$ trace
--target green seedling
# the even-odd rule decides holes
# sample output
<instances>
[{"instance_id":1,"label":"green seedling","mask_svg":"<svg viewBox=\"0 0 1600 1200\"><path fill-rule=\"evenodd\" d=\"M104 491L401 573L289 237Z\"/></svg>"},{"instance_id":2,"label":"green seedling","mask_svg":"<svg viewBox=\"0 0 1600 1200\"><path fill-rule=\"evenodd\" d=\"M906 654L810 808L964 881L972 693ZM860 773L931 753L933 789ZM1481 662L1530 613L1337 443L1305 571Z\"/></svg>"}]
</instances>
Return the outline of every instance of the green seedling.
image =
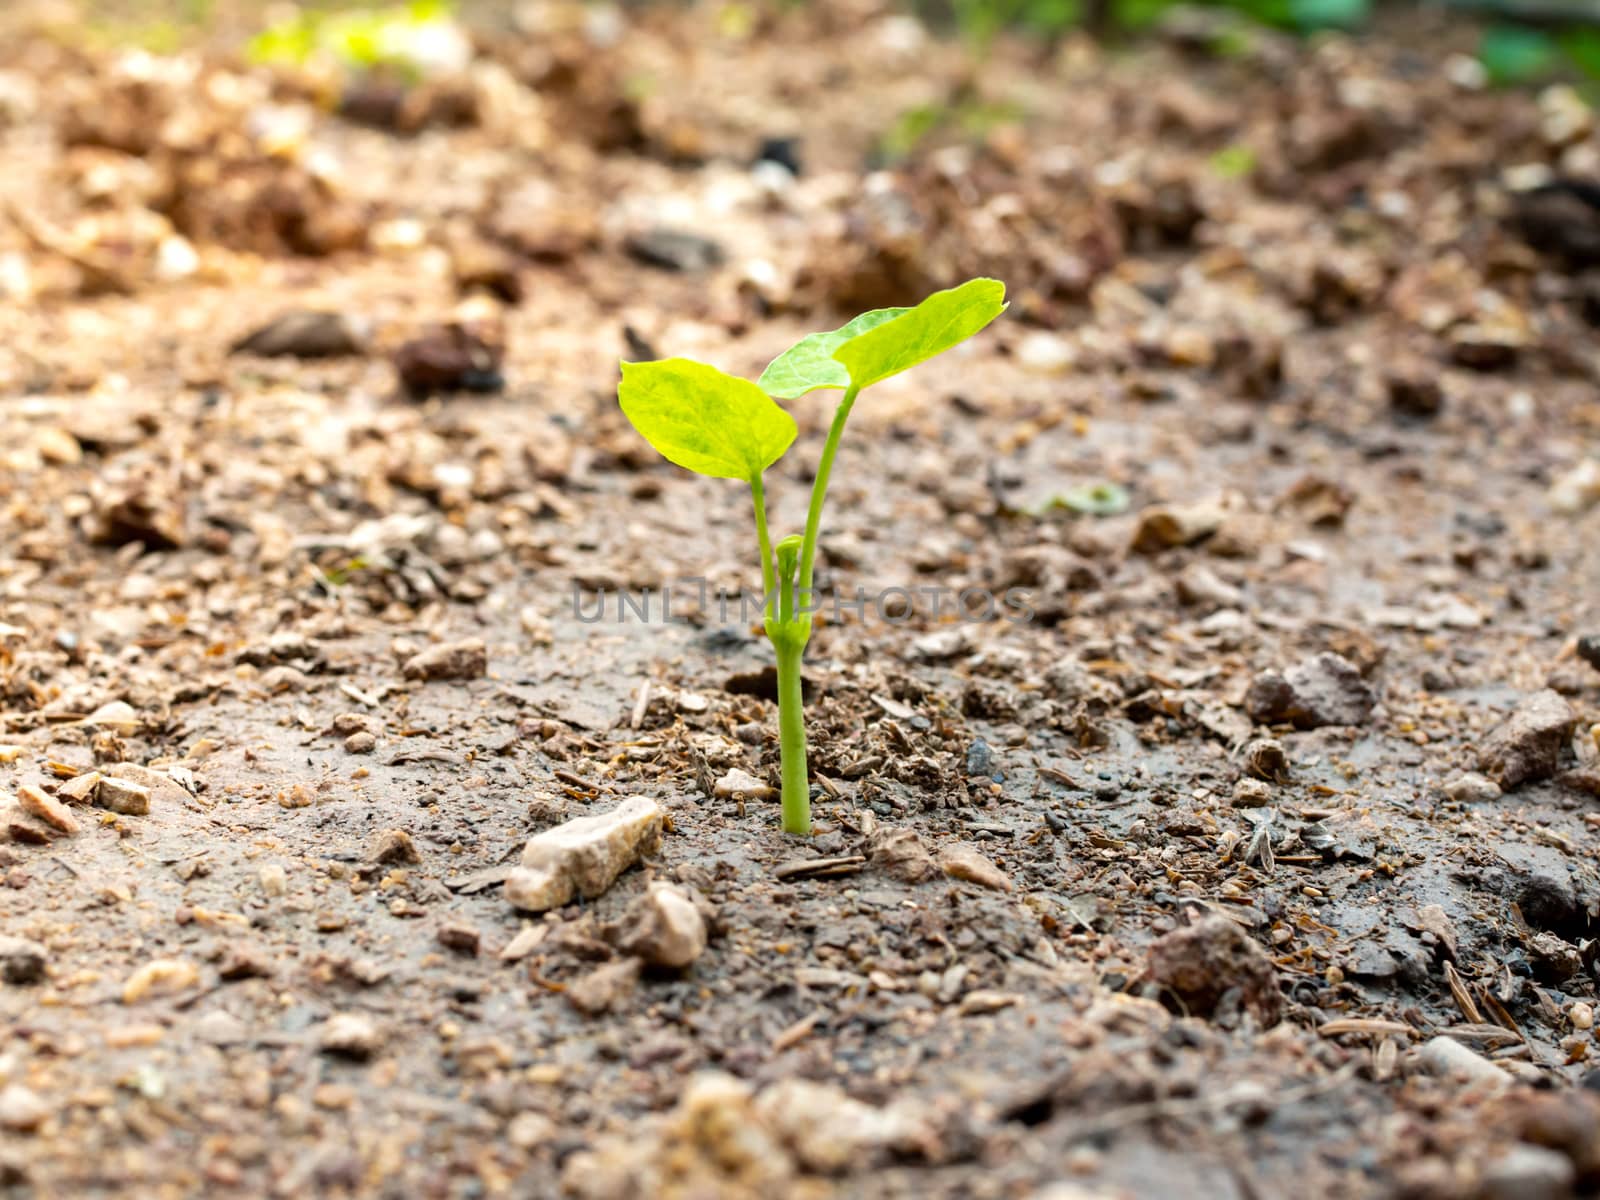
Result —
<instances>
[{"instance_id":1,"label":"green seedling","mask_svg":"<svg viewBox=\"0 0 1600 1200\"><path fill-rule=\"evenodd\" d=\"M814 562L827 487L846 421L861 391L950 349L983 329L1005 309L1004 284L984 277L930 296L915 307L874 310L860 315L837 330L808 335L771 362L756 384L684 358L623 364L618 402L635 429L670 462L704 475L744 481L751 489L763 585L763 624L777 661L783 829L804 837L812 831L800 663L812 630ZM770 541L763 478L765 470L780 459L798 435L796 421L771 398L792 400L818 389L842 390L814 479L804 533Z\"/></svg>"}]
</instances>

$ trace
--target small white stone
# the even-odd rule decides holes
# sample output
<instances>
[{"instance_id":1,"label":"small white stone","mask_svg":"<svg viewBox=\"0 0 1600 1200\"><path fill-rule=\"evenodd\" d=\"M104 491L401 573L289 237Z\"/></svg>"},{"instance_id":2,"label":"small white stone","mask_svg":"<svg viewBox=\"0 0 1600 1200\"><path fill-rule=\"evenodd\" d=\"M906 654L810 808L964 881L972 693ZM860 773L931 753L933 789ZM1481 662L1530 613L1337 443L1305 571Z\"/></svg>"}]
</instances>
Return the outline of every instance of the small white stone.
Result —
<instances>
[{"instance_id":1,"label":"small white stone","mask_svg":"<svg viewBox=\"0 0 1600 1200\"><path fill-rule=\"evenodd\" d=\"M380 1045L381 1037L378 1028L371 1018L359 1013L340 1013L333 1016L323 1025L319 1040L319 1047L326 1053L361 1059L370 1058Z\"/></svg>"},{"instance_id":2,"label":"small white stone","mask_svg":"<svg viewBox=\"0 0 1600 1200\"><path fill-rule=\"evenodd\" d=\"M134 972L125 983L122 994L122 1002L129 1005L137 1003L152 995L162 996L173 995L199 983L199 970L192 964L184 960L158 959L145 964Z\"/></svg>"},{"instance_id":3,"label":"small white stone","mask_svg":"<svg viewBox=\"0 0 1600 1200\"><path fill-rule=\"evenodd\" d=\"M1579 515L1600 502L1600 459L1591 458L1584 461L1565 473L1553 483L1547 495L1547 502L1553 511L1562 515Z\"/></svg>"},{"instance_id":4,"label":"small white stone","mask_svg":"<svg viewBox=\"0 0 1600 1200\"><path fill-rule=\"evenodd\" d=\"M120 814L140 816L149 815L151 795L150 789L132 781L110 777L103 777L95 790L95 801L99 806Z\"/></svg>"},{"instance_id":5,"label":"small white stone","mask_svg":"<svg viewBox=\"0 0 1600 1200\"><path fill-rule=\"evenodd\" d=\"M1479 1195L1485 1200L1533 1200L1571 1195L1575 1177L1573 1162L1566 1155L1545 1147L1528 1144L1518 1144L1502 1152L1484 1165Z\"/></svg>"},{"instance_id":6,"label":"small white stone","mask_svg":"<svg viewBox=\"0 0 1600 1200\"><path fill-rule=\"evenodd\" d=\"M504 895L515 907L531 911L542 911L563 906L579 896L592 899L604 893L624 870L658 847L664 815L659 805L649 797L630 797L608 813L571 820L532 838L524 849L521 864L504 883Z\"/></svg>"},{"instance_id":7,"label":"small white stone","mask_svg":"<svg viewBox=\"0 0 1600 1200\"><path fill-rule=\"evenodd\" d=\"M1034 332L1023 338L1015 353L1016 362L1024 369L1038 374L1051 375L1061 374L1069 370L1077 363L1077 353L1072 344L1059 336L1045 332Z\"/></svg>"},{"instance_id":8,"label":"small white stone","mask_svg":"<svg viewBox=\"0 0 1600 1200\"><path fill-rule=\"evenodd\" d=\"M1501 1087L1511 1084L1511 1078L1501 1068L1463 1044L1445 1035L1440 1035L1432 1038L1418 1050L1418 1060L1427 1071L1436 1076L1456 1078L1471 1083L1480 1083Z\"/></svg>"},{"instance_id":9,"label":"small white stone","mask_svg":"<svg viewBox=\"0 0 1600 1200\"><path fill-rule=\"evenodd\" d=\"M735 768L730 770L715 782L712 792L716 798L726 799L741 795L749 799L764 800L777 796L777 790L743 770Z\"/></svg>"},{"instance_id":10,"label":"small white stone","mask_svg":"<svg viewBox=\"0 0 1600 1200\"><path fill-rule=\"evenodd\" d=\"M534 1112L524 1112L519 1114L510 1121L506 1129L506 1138L511 1145L523 1150L531 1150L547 1143L555 1136L556 1126L550 1118L542 1114Z\"/></svg>"},{"instance_id":11,"label":"small white stone","mask_svg":"<svg viewBox=\"0 0 1600 1200\"><path fill-rule=\"evenodd\" d=\"M37 1130L50 1115L49 1106L34 1091L20 1084L11 1084L0 1091L0 1127L13 1132L25 1133Z\"/></svg>"},{"instance_id":12,"label":"small white stone","mask_svg":"<svg viewBox=\"0 0 1600 1200\"><path fill-rule=\"evenodd\" d=\"M650 885L645 894L630 906L622 921L624 928L617 944L625 953L637 956L656 967L681 968L694 962L706 950L707 934L704 920L692 897L682 887L666 882L657 882Z\"/></svg>"},{"instance_id":13,"label":"small white stone","mask_svg":"<svg viewBox=\"0 0 1600 1200\"><path fill-rule=\"evenodd\" d=\"M782 1141L805 1169L830 1176L866 1166L896 1150L913 1146L928 1135L926 1119L911 1108L893 1105L880 1109L854 1099L835 1086L790 1077L767 1087L756 1099L755 1108L761 1119Z\"/></svg>"},{"instance_id":14,"label":"small white stone","mask_svg":"<svg viewBox=\"0 0 1600 1200\"><path fill-rule=\"evenodd\" d=\"M1443 785L1443 791L1448 798L1458 803L1489 802L1500 798L1503 790L1492 780L1481 774L1474 772L1463 772L1454 776Z\"/></svg>"}]
</instances>

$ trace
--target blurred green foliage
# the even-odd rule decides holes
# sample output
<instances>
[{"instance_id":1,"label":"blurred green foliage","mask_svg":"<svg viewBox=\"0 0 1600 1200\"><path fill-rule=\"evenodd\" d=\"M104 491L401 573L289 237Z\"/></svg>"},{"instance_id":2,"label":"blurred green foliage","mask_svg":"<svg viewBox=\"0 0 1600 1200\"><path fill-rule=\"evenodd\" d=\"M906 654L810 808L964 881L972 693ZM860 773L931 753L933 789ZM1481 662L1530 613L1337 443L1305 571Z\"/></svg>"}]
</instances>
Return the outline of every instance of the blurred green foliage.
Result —
<instances>
[{"instance_id":1,"label":"blurred green foliage","mask_svg":"<svg viewBox=\"0 0 1600 1200\"><path fill-rule=\"evenodd\" d=\"M262 31L251 40L246 51L251 62L302 67L317 57L325 57L347 69L366 70L381 66L404 70L413 66L411 47L434 27L452 19L454 5L448 0L411 0L403 6L333 12L298 9L290 17Z\"/></svg>"},{"instance_id":2,"label":"blurred green foliage","mask_svg":"<svg viewBox=\"0 0 1600 1200\"><path fill-rule=\"evenodd\" d=\"M283 5L260 0L80 0L84 16L77 37L93 44L135 46L162 54L178 50L221 28L252 30L247 52L254 62L301 65L317 57L357 70L381 66L408 70L408 43L431 25L451 19L459 5L451 0L377 0L301 0L288 15L263 29L254 23ZM1220 29L1212 49L1221 56L1246 50L1252 25L1300 33L1362 29L1372 18L1378 0L905 0L911 10L934 27L955 31L981 49L1006 30L1049 39L1084 26L1111 33L1135 34L1149 29L1179 7L1220 9L1238 15L1236 30ZM1600 26L1581 22L1588 9L1574 0L1568 26L1558 24L1567 11L1559 5L1537 24L1518 24L1518 0L1442 0L1446 5L1486 19L1477 54L1490 82L1502 86L1535 83L1558 76L1576 76L1600 88ZM919 122L938 129L948 122L942 115L907 114L900 142L910 138ZM496 9L503 0L458 0L468 16ZM748 23L761 0L724 6ZM764 0L777 6L804 5L808 0Z\"/></svg>"},{"instance_id":3,"label":"blurred green foliage","mask_svg":"<svg viewBox=\"0 0 1600 1200\"><path fill-rule=\"evenodd\" d=\"M1491 82L1501 85L1533 83L1561 74L1577 73L1592 84L1600 81L1600 30L1584 27L1550 30L1501 23L1488 26L1483 32L1479 46L1479 57Z\"/></svg>"},{"instance_id":4,"label":"blurred green foliage","mask_svg":"<svg viewBox=\"0 0 1600 1200\"><path fill-rule=\"evenodd\" d=\"M913 9L933 25L953 26L974 42L985 43L1007 28L1048 37L1087 24L1134 33L1149 28L1184 0L911 0ZM1358 28L1370 18L1373 0L1199 0L1188 0L1191 7L1214 7L1234 11L1250 21L1270 27L1307 32L1333 28Z\"/></svg>"},{"instance_id":5,"label":"blurred green foliage","mask_svg":"<svg viewBox=\"0 0 1600 1200\"><path fill-rule=\"evenodd\" d=\"M948 102L920 105L902 112L879 138L874 157L879 163L890 164L905 160L935 134L953 132L968 140L979 141L995 127L1022 117L1022 110L1010 105L983 101L971 94L964 94Z\"/></svg>"},{"instance_id":6,"label":"blurred green foliage","mask_svg":"<svg viewBox=\"0 0 1600 1200\"><path fill-rule=\"evenodd\" d=\"M1114 33L1137 33L1149 29L1178 7L1222 9L1237 14L1243 22L1237 35L1220 34L1214 49L1221 55L1247 47L1249 24L1305 34L1328 30L1359 30L1372 19L1376 0L908 0L914 12L936 27L952 28L981 47L1006 29L1049 38L1086 25ZM1525 84L1564 73L1600 82L1600 29L1584 25L1551 29L1514 23L1514 11L1484 28L1478 54L1490 81L1498 85ZM1473 6L1494 13L1494 0L1472 0Z\"/></svg>"}]
</instances>

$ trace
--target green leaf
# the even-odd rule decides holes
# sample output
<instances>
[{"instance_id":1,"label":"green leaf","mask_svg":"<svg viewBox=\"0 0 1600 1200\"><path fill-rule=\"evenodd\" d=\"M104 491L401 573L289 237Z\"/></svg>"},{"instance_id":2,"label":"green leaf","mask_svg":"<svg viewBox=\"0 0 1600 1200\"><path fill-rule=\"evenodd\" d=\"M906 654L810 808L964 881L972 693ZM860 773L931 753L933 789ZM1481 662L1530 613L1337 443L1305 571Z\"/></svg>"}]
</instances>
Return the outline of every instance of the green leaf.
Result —
<instances>
[{"instance_id":1,"label":"green leaf","mask_svg":"<svg viewBox=\"0 0 1600 1200\"><path fill-rule=\"evenodd\" d=\"M1111 481L1080 485L1050 496L1031 510L1034 516L1042 516L1055 509L1062 509L1087 515L1108 516L1119 514L1127 510L1131 499L1125 489Z\"/></svg>"},{"instance_id":2,"label":"green leaf","mask_svg":"<svg viewBox=\"0 0 1600 1200\"><path fill-rule=\"evenodd\" d=\"M1240 179L1248 176L1254 172L1257 162L1255 153L1249 146L1236 143L1214 152L1208 161L1211 168L1216 174L1225 179Z\"/></svg>"},{"instance_id":3,"label":"green leaf","mask_svg":"<svg viewBox=\"0 0 1600 1200\"><path fill-rule=\"evenodd\" d=\"M1542 31L1515 26L1497 25L1485 30L1480 40L1479 58L1491 81L1500 85L1526 83L1545 74L1555 65L1558 49L1554 39Z\"/></svg>"},{"instance_id":4,"label":"green leaf","mask_svg":"<svg viewBox=\"0 0 1600 1200\"><path fill-rule=\"evenodd\" d=\"M837 330L810 334L782 353L767 366L757 384L766 394L783 399L793 399L820 388L848 388L850 379L848 370L834 358L835 351L858 335L911 311L903 307L895 307L864 312Z\"/></svg>"},{"instance_id":5,"label":"green leaf","mask_svg":"<svg viewBox=\"0 0 1600 1200\"><path fill-rule=\"evenodd\" d=\"M707 365L679 357L658 361L621 364L622 380L618 391L620 406L636 430L665 458L681 467L712 477L753 480L782 456L798 435L795 420L754 384Z\"/></svg>"},{"instance_id":6,"label":"green leaf","mask_svg":"<svg viewBox=\"0 0 1600 1200\"><path fill-rule=\"evenodd\" d=\"M984 328L1006 308L1004 283L994 279L980 278L932 295L909 310L850 339L836 350L833 357L846 368L853 383L859 390L904 371L955 346Z\"/></svg>"},{"instance_id":7,"label":"green leaf","mask_svg":"<svg viewBox=\"0 0 1600 1200\"><path fill-rule=\"evenodd\" d=\"M1600 32L1593 29L1573 29L1560 34L1558 38L1559 46L1573 64L1591 81L1600 78ZM1588 96L1589 103L1593 104L1593 96Z\"/></svg>"},{"instance_id":8,"label":"green leaf","mask_svg":"<svg viewBox=\"0 0 1600 1200\"><path fill-rule=\"evenodd\" d=\"M1302 30L1339 29L1352 29L1366 23L1371 15L1371 0L1291 0L1289 7L1290 17L1295 26Z\"/></svg>"}]
</instances>

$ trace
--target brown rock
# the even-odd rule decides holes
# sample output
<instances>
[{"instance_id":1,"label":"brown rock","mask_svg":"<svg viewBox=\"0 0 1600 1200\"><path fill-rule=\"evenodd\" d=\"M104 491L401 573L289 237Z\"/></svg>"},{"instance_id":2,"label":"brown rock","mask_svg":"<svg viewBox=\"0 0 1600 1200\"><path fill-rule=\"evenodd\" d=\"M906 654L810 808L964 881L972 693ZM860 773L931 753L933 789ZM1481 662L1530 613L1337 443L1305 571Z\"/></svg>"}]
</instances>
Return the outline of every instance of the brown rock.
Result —
<instances>
[{"instance_id":1,"label":"brown rock","mask_svg":"<svg viewBox=\"0 0 1600 1200\"><path fill-rule=\"evenodd\" d=\"M405 864L412 865L421 863L421 856L409 834L403 830L391 829L382 832L375 837L368 855L368 860L373 863L383 865Z\"/></svg>"},{"instance_id":2,"label":"brown rock","mask_svg":"<svg viewBox=\"0 0 1600 1200\"><path fill-rule=\"evenodd\" d=\"M1600 193L1587 181L1557 178L1541 186L1513 193L1510 220L1511 227L1531 246L1562 261L1570 269L1579 269L1600 265Z\"/></svg>"},{"instance_id":3,"label":"brown rock","mask_svg":"<svg viewBox=\"0 0 1600 1200\"><path fill-rule=\"evenodd\" d=\"M301 359L315 359L359 355L365 352L369 333L367 323L337 312L310 310L285 312L230 346L230 354L246 354L267 357L291 357Z\"/></svg>"},{"instance_id":4,"label":"brown rock","mask_svg":"<svg viewBox=\"0 0 1600 1200\"><path fill-rule=\"evenodd\" d=\"M469 957L477 955L480 948L481 936L477 928L464 922L450 922L437 927L436 938L441 945L455 952Z\"/></svg>"},{"instance_id":5,"label":"brown rock","mask_svg":"<svg viewBox=\"0 0 1600 1200\"><path fill-rule=\"evenodd\" d=\"M1524 782L1548 779L1557 772L1561 755L1576 721L1576 714L1559 694L1550 690L1543 690L1528 696L1510 717L1488 735L1479 748L1478 765L1482 772L1508 791Z\"/></svg>"},{"instance_id":6,"label":"brown rock","mask_svg":"<svg viewBox=\"0 0 1600 1200\"><path fill-rule=\"evenodd\" d=\"M1504 1121L1512 1133L1522 1141L1560 1152L1570 1159L1580 1176L1589 1182L1600 1175L1600 1098L1582 1088L1546 1093L1519 1091L1504 1104Z\"/></svg>"},{"instance_id":7,"label":"brown rock","mask_svg":"<svg viewBox=\"0 0 1600 1200\"><path fill-rule=\"evenodd\" d=\"M914 831L907 829L885 830L879 832L870 842L871 862L893 878L909 884L918 884L935 878L941 873L939 868Z\"/></svg>"},{"instance_id":8,"label":"brown rock","mask_svg":"<svg viewBox=\"0 0 1600 1200\"><path fill-rule=\"evenodd\" d=\"M1226 516L1226 511L1219 502L1208 501L1184 506L1152 506L1142 511L1132 541L1132 550L1142 553L1155 553L1161 550L1195 544L1217 531Z\"/></svg>"},{"instance_id":9,"label":"brown rock","mask_svg":"<svg viewBox=\"0 0 1600 1200\"><path fill-rule=\"evenodd\" d=\"M596 213L573 198L562 197L545 178L530 177L504 195L492 220L491 233L531 259L547 262L563 262L579 256L600 242L600 228Z\"/></svg>"},{"instance_id":10,"label":"brown rock","mask_svg":"<svg viewBox=\"0 0 1600 1200\"><path fill-rule=\"evenodd\" d=\"M452 392L497 393L504 388L502 339L493 331L482 328L483 322L454 323L431 327L400 346L395 352L393 360L400 382L407 393L416 398Z\"/></svg>"},{"instance_id":11,"label":"brown rock","mask_svg":"<svg viewBox=\"0 0 1600 1200\"><path fill-rule=\"evenodd\" d=\"M1360 725L1369 718L1377 701L1376 695L1362 678L1359 669L1343 657L1330 653L1322 653L1300 663L1284 674L1265 672L1253 681L1245 698L1246 711L1258 723L1289 723L1303 729L1332 725Z\"/></svg>"},{"instance_id":12,"label":"brown rock","mask_svg":"<svg viewBox=\"0 0 1600 1200\"><path fill-rule=\"evenodd\" d=\"M579 1012L591 1016L603 1014L631 992L639 979L643 965L640 959L627 958L595 968L569 985L566 990L566 998Z\"/></svg>"},{"instance_id":13,"label":"brown rock","mask_svg":"<svg viewBox=\"0 0 1600 1200\"><path fill-rule=\"evenodd\" d=\"M1337 528L1343 525L1347 512L1354 502L1354 493L1337 481L1320 475L1308 474L1296 481L1278 500L1276 508L1292 510L1313 527Z\"/></svg>"},{"instance_id":14,"label":"brown rock","mask_svg":"<svg viewBox=\"0 0 1600 1200\"><path fill-rule=\"evenodd\" d=\"M657 882L651 884L645 893L630 905L612 939L620 950L653 966L669 968L682 968L694 962L706 950L707 934L705 922L693 897L683 888L673 883Z\"/></svg>"},{"instance_id":15,"label":"brown rock","mask_svg":"<svg viewBox=\"0 0 1600 1200\"><path fill-rule=\"evenodd\" d=\"M148 789L153 802L161 803L188 804L193 798L186 788L164 772L135 763L115 763L101 766L100 773L107 779L124 780Z\"/></svg>"},{"instance_id":16,"label":"brown rock","mask_svg":"<svg viewBox=\"0 0 1600 1200\"><path fill-rule=\"evenodd\" d=\"M151 551L174 549L183 546L187 540L183 505L161 480L137 477L98 497L88 535L97 543L120 546L138 542Z\"/></svg>"},{"instance_id":17,"label":"brown rock","mask_svg":"<svg viewBox=\"0 0 1600 1200\"><path fill-rule=\"evenodd\" d=\"M100 779L94 794L95 803L102 807L123 815L147 816L150 810L151 792L149 788L126 779L106 776Z\"/></svg>"},{"instance_id":18,"label":"brown rock","mask_svg":"<svg viewBox=\"0 0 1600 1200\"><path fill-rule=\"evenodd\" d=\"M487 651L483 640L474 638L452 643L439 644L424 650L407 660L403 665L402 672L406 678L425 680L461 680L483 678L487 669Z\"/></svg>"},{"instance_id":19,"label":"brown rock","mask_svg":"<svg viewBox=\"0 0 1600 1200\"><path fill-rule=\"evenodd\" d=\"M44 976L49 953L43 945L30 939L8 935L0 934L0 979L11 985L26 985L39 982Z\"/></svg>"},{"instance_id":20,"label":"brown rock","mask_svg":"<svg viewBox=\"0 0 1600 1200\"><path fill-rule=\"evenodd\" d=\"M263 947L249 942L231 944L218 965L218 976L224 980L235 981L250 978L271 978L274 973L271 960Z\"/></svg>"},{"instance_id":21,"label":"brown rock","mask_svg":"<svg viewBox=\"0 0 1600 1200\"><path fill-rule=\"evenodd\" d=\"M1409 363L1391 368L1384 377L1384 384L1391 411L1398 416L1425 419L1437 416L1443 409L1444 395L1438 369L1430 364Z\"/></svg>"},{"instance_id":22,"label":"brown rock","mask_svg":"<svg viewBox=\"0 0 1600 1200\"><path fill-rule=\"evenodd\" d=\"M1236 992L1238 1003L1256 1015L1263 1027L1277 1024L1282 1007L1276 969L1260 946L1231 919L1214 915L1161 937L1149 948L1149 968L1152 979L1179 1001L1188 1013L1210 1018Z\"/></svg>"},{"instance_id":23,"label":"brown rock","mask_svg":"<svg viewBox=\"0 0 1600 1200\"><path fill-rule=\"evenodd\" d=\"M1180 603L1200 608L1207 613L1223 608L1237 608L1243 606L1245 597L1241 590L1221 578L1209 567L1201 563L1192 563L1181 572L1174 583Z\"/></svg>"},{"instance_id":24,"label":"brown rock","mask_svg":"<svg viewBox=\"0 0 1600 1200\"><path fill-rule=\"evenodd\" d=\"M967 843L955 843L942 848L937 861L947 876L996 890L1013 891L1013 884L1006 874L974 847Z\"/></svg>"},{"instance_id":25,"label":"brown rock","mask_svg":"<svg viewBox=\"0 0 1600 1200\"><path fill-rule=\"evenodd\" d=\"M44 792L35 785L25 783L18 787L17 796L20 808L26 813L36 817L55 829L68 835L79 833L81 826L77 819L66 806Z\"/></svg>"},{"instance_id":26,"label":"brown rock","mask_svg":"<svg viewBox=\"0 0 1600 1200\"><path fill-rule=\"evenodd\" d=\"M76 777L60 785L57 790L58 797L75 804L85 804L93 801L102 777L98 771L90 771Z\"/></svg>"},{"instance_id":27,"label":"brown rock","mask_svg":"<svg viewBox=\"0 0 1600 1200\"><path fill-rule=\"evenodd\" d=\"M320 1048L324 1053L365 1061L374 1054L382 1043L382 1034L371 1018L359 1013L338 1013L329 1018L322 1028L318 1042Z\"/></svg>"},{"instance_id":28,"label":"brown rock","mask_svg":"<svg viewBox=\"0 0 1600 1200\"><path fill-rule=\"evenodd\" d=\"M769 800L778 797L778 790L760 779L739 768L732 768L716 781L713 786L713 795L718 798L726 799L740 796L756 800Z\"/></svg>"},{"instance_id":29,"label":"brown rock","mask_svg":"<svg viewBox=\"0 0 1600 1200\"><path fill-rule=\"evenodd\" d=\"M460 239L450 247L451 266L457 289L463 294L479 291L485 292L508 304L517 304L524 298L524 290L518 258L500 246L480 238L473 237Z\"/></svg>"}]
</instances>

